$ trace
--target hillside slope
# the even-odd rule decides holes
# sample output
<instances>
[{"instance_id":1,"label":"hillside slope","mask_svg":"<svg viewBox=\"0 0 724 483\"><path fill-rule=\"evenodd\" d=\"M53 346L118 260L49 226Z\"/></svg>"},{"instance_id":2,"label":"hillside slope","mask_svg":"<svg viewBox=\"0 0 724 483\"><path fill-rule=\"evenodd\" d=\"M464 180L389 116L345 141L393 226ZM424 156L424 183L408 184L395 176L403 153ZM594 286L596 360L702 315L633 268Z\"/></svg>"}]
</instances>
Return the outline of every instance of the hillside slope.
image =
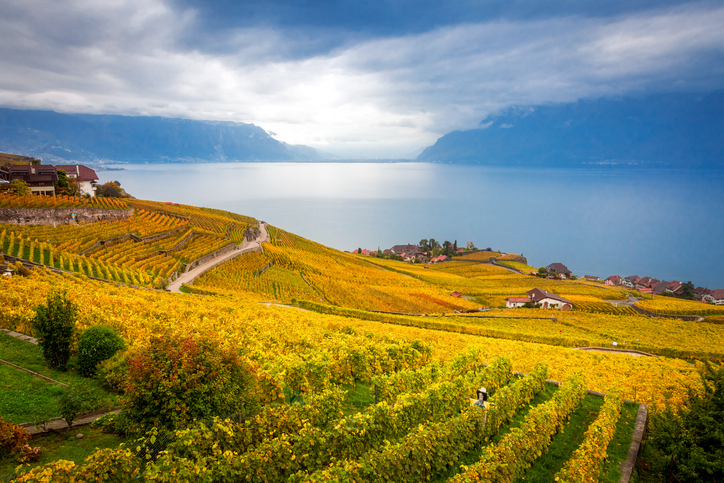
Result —
<instances>
[{"instance_id":1,"label":"hillside slope","mask_svg":"<svg viewBox=\"0 0 724 483\"><path fill-rule=\"evenodd\" d=\"M520 106L485 118L477 129L452 132L444 136L418 156L417 161L467 164L527 166L576 166L598 164L685 167L724 167L724 91L718 91L705 96L682 94L659 95L641 99L621 98L606 98L543 106Z\"/></svg>"},{"instance_id":2,"label":"hillside slope","mask_svg":"<svg viewBox=\"0 0 724 483\"><path fill-rule=\"evenodd\" d=\"M291 145L278 141L263 129L252 124L204 121L157 117L79 114L64 114L51 111L21 110L0 108L0 151L17 152L42 158L46 161L67 160L85 161L106 160L129 162L171 162L282 161L317 160L322 158L312 147Z\"/></svg>"}]
</instances>

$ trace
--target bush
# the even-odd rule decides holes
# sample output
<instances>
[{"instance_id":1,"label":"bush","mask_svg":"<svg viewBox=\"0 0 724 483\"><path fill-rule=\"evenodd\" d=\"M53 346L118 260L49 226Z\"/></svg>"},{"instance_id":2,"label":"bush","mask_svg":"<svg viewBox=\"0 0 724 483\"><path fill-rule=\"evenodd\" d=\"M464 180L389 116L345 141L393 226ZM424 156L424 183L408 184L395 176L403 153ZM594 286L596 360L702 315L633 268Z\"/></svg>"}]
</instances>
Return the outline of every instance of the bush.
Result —
<instances>
[{"instance_id":1,"label":"bush","mask_svg":"<svg viewBox=\"0 0 724 483\"><path fill-rule=\"evenodd\" d=\"M78 312L77 306L68 298L65 292L53 292L47 295L46 303L35 308L36 314L33 320L33 326L45 359L50 367L65 370L71 353L71 346L75 332L75 322Z\"/></svg>"},{"instance_id":2,"label":"bush","mask_svg":"<svg viewBox=\"0 0 724 483\"><path fill-rule=\"evenodd\" d=\"M91 425L91 427L98 428L105 433L118 435L124 437L128 432L128 421L123 413L110 413L102 416L95 420Z\"/></svg>"},{"instance_id":3,"label":"bush","mask_svg":"<svg viewBox=\"0 0 724 483\"><path fill-rule=\"evenodd\" d=\"M652 447L658 451L660 459L657 470L663 475L667 473L673 474L679 482L724 482L724 380L724 366L715 366L708 362L700 369L703 391L689 390L689 405L675 413L671 408L652 415L650 440ZM657 461L652 465L657 467Z\"/></svg>"},{"instance_id":4,"label":"bush","mask_svg":"<svg viewBox=\"0 0 724 483\"><path fill-rule=\"evenodd\" d=\"M28 268L23 265L20 261L18 261L14 264L10 263L9 265L8 263L8 269L14 270L16 275L25 276L29 276L31 272Z\"/></svg>"},{"instance_id":5,"label":"bush","mask_svg":"<svg viewBox=\"0 0 724 483\"><path fill-rule=\"evenodd\" d=\"M110 391L119 394L124 392L128 373L128 364L127 360L128 354L124 351L118 351L110 358L100 363L97 367L97 373L101 386Z\"/></svg>"},{"instance_id":6,"label":"bush","mask_svg":"<svg viewBox=\"0 0 724 483\"><path fill-rule=\"evenodd\" d=\"M96 374L98 364L110 358L119 351L125 349L125 343L121 337L111 328L104 326L92 326L83 332L78 343L78 370L81 375L85 377L91 377Z\"/></svg>"},{"instance_id":7,"label":"bush","mask_svg":"<svg viewBox=\"0 0 724 483\"><path fill-rule=\"evenodd\" d=\"M3 453L10 454L18 452L23 446L27 445L30 436L25 429L21 427L6 421L0 417L0 452Z\"/></svg>"},{"instance_id":8,"label":"bush","mask_svg":"<svg viewBox=\"0 0 724 483\"><path fill-rule=\"evenodd\" d=\"M170 429L183 427L194 420L247 412L253 409L256 380L252 367L240 357L237 350L221 347L214 341L196 336L187 336L170 333L154 336L145 348L133 350L128 357L128 377L123 402L125 414L137 430L146 430L152 426Z\"/></svg>"}]
</instances>

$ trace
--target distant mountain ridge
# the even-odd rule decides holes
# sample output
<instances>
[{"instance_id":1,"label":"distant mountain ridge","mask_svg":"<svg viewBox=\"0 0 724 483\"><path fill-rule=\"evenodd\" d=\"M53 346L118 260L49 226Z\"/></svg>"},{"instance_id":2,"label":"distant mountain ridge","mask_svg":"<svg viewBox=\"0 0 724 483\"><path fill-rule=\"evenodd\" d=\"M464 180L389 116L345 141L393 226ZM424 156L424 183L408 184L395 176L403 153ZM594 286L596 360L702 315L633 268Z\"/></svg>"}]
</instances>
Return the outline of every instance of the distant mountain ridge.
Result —
<instances>
[{"instance_id":1,"label":"distant mountain ridge","mask_svg":"<svg viewBox=\"0 0 724 483\"><path fill-rule=\"evenodd\" d=\"M485 165L568 166L605 164L680 167L724 167L724 89L707 95L681 94L661 94L641 99L625 98L606 98L543 106L516 107L486 118L477 129L451 132L440 138L417 157L417 161L430 162Z\"/></svg>"},{"instance_id":2,"label":"distant mountain ridge","mask_svg":"<svg viewBox=\"0 0 724 483\"><path fill-rule=\"evenodd\" d=\"M102 161L133 162L213 162L236 161L313 161L323 159L315 149L306 146L286 144L275 139L263 129L252 124L156 117L82 114L63 114L50 111L0 108L0 151L20 153L43 158L47 163L70 160L87 162Z\"/></svg>"}]
</instances>

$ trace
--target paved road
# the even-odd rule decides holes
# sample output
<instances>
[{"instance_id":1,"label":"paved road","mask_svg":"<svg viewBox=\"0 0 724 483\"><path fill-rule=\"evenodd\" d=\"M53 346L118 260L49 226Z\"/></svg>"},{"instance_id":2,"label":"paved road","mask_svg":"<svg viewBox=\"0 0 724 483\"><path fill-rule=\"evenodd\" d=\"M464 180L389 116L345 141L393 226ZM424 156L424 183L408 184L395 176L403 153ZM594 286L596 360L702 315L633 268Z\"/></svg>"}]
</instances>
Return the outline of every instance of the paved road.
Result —
<instances>
[{"instance_id":1,"label":"paved road","mask_svg":"<svg viewBox=\"0 0 724 483\"><path fill-rule=\"evenodd\" d=\"M253 241L244 240L244 242L233 250L223 255L213 259L186 272L169 284L166 290L171 292L180 293L180 288L183 283L192 283L194 279L206 271L215 266L230 259L247 253L259 251L262 243L269 241L269 234L265 223L260 222L259 226L261 233L261 237Z\"/></svg>"}]
</instances>

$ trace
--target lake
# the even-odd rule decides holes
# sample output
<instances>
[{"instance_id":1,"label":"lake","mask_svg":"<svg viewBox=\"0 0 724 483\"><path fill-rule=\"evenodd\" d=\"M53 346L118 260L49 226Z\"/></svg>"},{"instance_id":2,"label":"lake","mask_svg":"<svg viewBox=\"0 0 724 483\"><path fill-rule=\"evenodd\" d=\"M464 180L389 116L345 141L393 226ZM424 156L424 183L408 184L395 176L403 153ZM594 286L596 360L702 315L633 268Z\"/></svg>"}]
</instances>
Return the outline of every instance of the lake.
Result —
<instances>
[{"instance_id":1,"label":"lake","mask_svg":"<svg viewBox=\"0 0 724 483\"><path fill-rule=\"evenodd\" d=\"M519 168L408 163L207 163L199 164L123 164L123 171L97 171L101 181L118 180L133 197L216 208L251 216L310 239L341 250L388 248L396 244L418 243L422 238L456 241L461 247L470 240L478 247L523 254L534 267L562 261L576 275L595 275L604 278L612 274L650 276L664 280L689 281L714 289L724 287L724 172L599 167L580 169Z\"/></svg>"}]
</instances>

